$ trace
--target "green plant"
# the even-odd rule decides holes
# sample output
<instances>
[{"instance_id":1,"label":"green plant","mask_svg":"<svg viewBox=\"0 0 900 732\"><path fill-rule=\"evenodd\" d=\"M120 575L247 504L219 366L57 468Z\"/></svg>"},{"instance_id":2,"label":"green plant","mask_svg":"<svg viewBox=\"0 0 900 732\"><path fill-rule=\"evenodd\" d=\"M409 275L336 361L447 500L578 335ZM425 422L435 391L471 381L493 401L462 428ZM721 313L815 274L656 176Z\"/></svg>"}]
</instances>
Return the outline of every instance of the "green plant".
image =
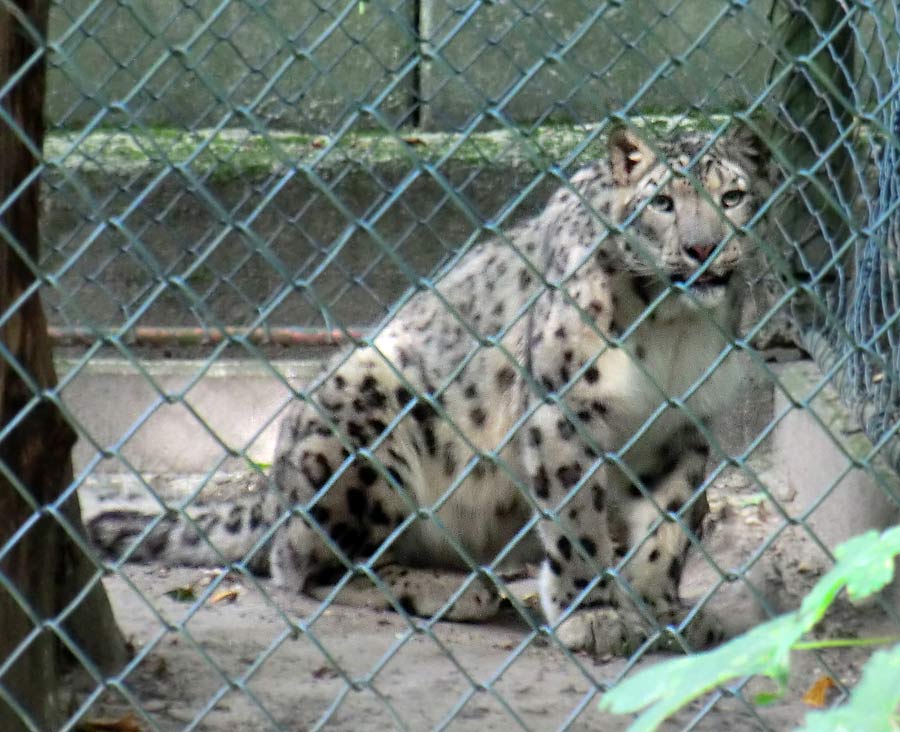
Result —
<instances>
[{"instance_id":1,"label":"green plant","mask_svg":"<svg viewBox=\"0 0 900 732\"><path fill-rule=\"evenodd\" d=\"M800 642L801 637L820 620L842 589L846 589L851 600L862 599L882 589L893 577L895 556L900 555L900 526L881 532L869 531L836 548L837 563L811 590L797 611L780 616L709 652L665 661L635 674L604 695L599 708L619 714L644 710L629 728L629 732L652 732L670 715L694 699L727 682L753 675L767 676L778 683L780 692L757 697L758 704L770 701L783 693L788 676L790 651L834 645L829 641ZM895 732L900 729L900 644L891 649L875 653L866 664L862 677L845 705L827 711L809 713L803 732Z\"/></svg>"}]
</instances>

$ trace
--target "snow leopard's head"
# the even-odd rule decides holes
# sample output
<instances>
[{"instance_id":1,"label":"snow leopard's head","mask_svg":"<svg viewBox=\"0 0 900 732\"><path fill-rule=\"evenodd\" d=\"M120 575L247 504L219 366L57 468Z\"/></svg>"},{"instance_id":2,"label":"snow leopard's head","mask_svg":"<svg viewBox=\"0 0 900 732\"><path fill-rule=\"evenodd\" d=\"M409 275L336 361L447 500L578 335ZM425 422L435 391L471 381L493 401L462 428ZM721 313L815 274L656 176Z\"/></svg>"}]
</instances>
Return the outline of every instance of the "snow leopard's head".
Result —
<instances>
[{"instance_id":1,"label":"snow leopard's head","mask_svg":"<svg viewBox=\"0 0 900 732\"><path fill-rule=\"evenodd\" d=\"M739 125L717 139L710 133L687 132L667 141L647 142L630 128L621 127L610 133L608 171L614 190L609 219L621 227L621 232L613 237L618 266L652 282L676 286L677 293L687 292L689 301L712 307L722 301L755 248L748 228L770 190L763 145L747 128Z\"/></svg>"}]
</instances>

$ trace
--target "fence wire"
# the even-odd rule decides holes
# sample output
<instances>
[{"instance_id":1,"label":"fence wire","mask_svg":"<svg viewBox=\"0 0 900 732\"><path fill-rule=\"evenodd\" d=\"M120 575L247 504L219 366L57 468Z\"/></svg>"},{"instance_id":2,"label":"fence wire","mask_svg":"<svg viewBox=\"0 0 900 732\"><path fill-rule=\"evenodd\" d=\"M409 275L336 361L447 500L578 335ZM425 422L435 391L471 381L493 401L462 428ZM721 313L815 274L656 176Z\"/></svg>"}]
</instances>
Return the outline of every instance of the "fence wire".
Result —
<instances>
[{"instance_id":1,"label":"fence wire","mask_svg":"<svg viewBox=\"0 0 900 732\"><path fill-rule=\"evenodd\" d=\"M627 120L651 137L678 129L724 130L733 116L750 121L770 148L777 174L766 209L770 226L752 228L767 266L755 283L755 307L724 355L757 345L803 347L821 366L813 392L832 380L876 448L856 462L871 474L878 454L900 469L900 325L898 214L900 207L900 6L895 2L656 0L557 3L537 0L202 0L198 2L54 0L51 15L40 273L52 336L66 360L59 393L113 355L141 378L150 397L139 417L107 437L69 411L82 440L75 488L116 492L107 463L116 462L122 483L155 505L193 521L199 546L236 572L261 601L254 609L272 625L264 650L241 648L242 661L217 656L195 628L202 610L232 585L224 572L189 592L177 621L123 560L109 563L131 611L151 615L150 627L128 668L110 680L59 630L91 681L61 729L71 729L111 692L145 729L219 729L222 706L245 705L258 723L272 729L368 729L367 716L400 729L478 729L483 716L500 728L581 730L600 694L646 658L649 647L598 673L595 662L567 648L512 585L503 562L533 533L541 517L538 503L504 460L515 429L485 452L443 405L444 383L425 393L404 382L469 448L446 494L432 506L415 505L366 561L358 562L317 522L331 482L292 512L312 525L346 570L320 605L298 618L252 569L286 515L279 516L247 557L234 562L205 536L203 521L187 510L240 462L263 484L267 458L254 450L282 409L258 417L240 444L193 402L205 378L235 357L253 361L291 397L309 400L364 346L370 346L418 291L433 290L487 236L500 236L531 215L581 166L604 155L612 121ZM751 498L767 500L778 528L757 537L752 556L733 571L718 566L684 510L661 510L623 567L666 519L678 522L710 570L697 606L749 571L795 527L828 555L807 511L788 510L752 455L772 439L783 412L733 450L714 449L712 472L688 504L706 501L706 491L739 481ZM415 619L378 573L377 560L418 521L433 522L469 571L431 620ZM480 562L442 525L441 508L480 470L509 475L537 511L490 562ZM128 678L162 652L174 632L216 681L184 719L159 713ZM184 406L213 448L188 475L164 477L136 464L128 444L173 404ZM462 596L482 582L499 591L518 617L516 630L490 649L464 650L463 633L438 622ZM360 575L368 577L397 614L358 656L335 640L334 599ZM299 637L312 648L292 686L333 681L326 691L305 695L297 719L287 716L255 680ZM721 722L717 708L755 729L778 729L755 705L744 683L716 693L677 722L680 729L707 729ZM391 684L399 662L422 639L439 652L448 695L431 699ZM326 374L298 389L299 376L273 357L318 361L342 344L348 348ZM549 723L527 701L546 674L554 683L544 703L560 704ZM174 386L160 361L183 356L198 359L194 373ZM380 437L362 450L344 435L347 456L335 475L375 456ZM162 515L135 533L124 554L136 553L171 516ZM638 485L642 482L623 458L628 446L609 458ZM534 302L498 327L495 348ZM538 669L527 658L543 643L553 650ZM619 571L595 565L596 578L584 594ZM684 647L683 626L656 631ZM368 703L357 718L345 717L354 695ZM660 409L638 428L629 445L652 428ZM820 666L841 677L833 658L821 657ZM559 510L586 487L579 478ZM895 509L900 498L878 477ZM822 501L843 477L821 487ZM176 686L194 672L179 667ZM414 401L396 420L415 416ZM476 348L458 369L475 362Z\"/></svg>"},{"instance_id":2,"label":"fence wire","mask_svg":"<svg viewBox=\"0 0 900 732\"><path fill-rule=\"evenodd\" d=\"M900 163L897 144L900 139L900 111L895 96L889 93L878 104L884 132L879 139L877 196L870 208L867 226L853 248L853 286L843 300L835 321L823 326L822 333L814 331L807 337L825 367L841 368L839 381L844 398L853 409L860 424L873 441L883 446L883 453L895 468L900 467L900 449L895 436L900 420L900 393L896 377L900 370L900 353L898 349L900 300L897 260L900 250L898 204L900 193ZM893 88L900 79L895 62L890 79Z\"/></svg>"}]
</instances>

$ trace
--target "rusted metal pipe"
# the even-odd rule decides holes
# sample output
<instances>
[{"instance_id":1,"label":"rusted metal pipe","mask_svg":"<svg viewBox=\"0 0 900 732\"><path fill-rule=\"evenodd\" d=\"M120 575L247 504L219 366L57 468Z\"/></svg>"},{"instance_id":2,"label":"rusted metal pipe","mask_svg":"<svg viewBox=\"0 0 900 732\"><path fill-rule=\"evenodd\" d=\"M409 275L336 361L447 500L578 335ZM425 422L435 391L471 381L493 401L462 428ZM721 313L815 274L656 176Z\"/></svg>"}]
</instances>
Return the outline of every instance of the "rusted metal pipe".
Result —
<instances>
[{"instance_id":1,"label":"rusted metal pipe","mask_svg":"<svg viewBox=\"0 0 900 732\"><path fill-rule=\"evenodd\" d=\"M290 327L252 328L233 326L217 327L170 327L136 326L120 334L110 329L95 329L83 327L49 327L48 331L54 346L86 346L102 340L108 341L117 340L128 345L162 347L168 346L215 345L227 340L242 340L258 345L324 347L341 345L349 341L361 338L363 332L356 330L340 330L306 329Z\"/></svg>"}]
</instances>

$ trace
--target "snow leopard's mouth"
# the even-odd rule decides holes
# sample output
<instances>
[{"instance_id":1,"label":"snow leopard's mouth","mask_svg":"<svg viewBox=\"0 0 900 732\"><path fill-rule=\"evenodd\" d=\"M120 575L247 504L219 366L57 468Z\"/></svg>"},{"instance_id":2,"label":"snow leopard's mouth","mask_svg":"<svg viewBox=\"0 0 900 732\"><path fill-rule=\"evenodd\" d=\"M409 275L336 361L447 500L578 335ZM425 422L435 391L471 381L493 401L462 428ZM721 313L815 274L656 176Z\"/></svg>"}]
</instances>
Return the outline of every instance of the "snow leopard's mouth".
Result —
<instances>
[{"instance_id":1,"label":"snow leopard's mouth","mask_svg":"<svg viewBox=\"0 0 900 732\"><path fill-rule=\"evenodd\" d=\"M672 275L672 283L680 285L689 285L692 290L706 291L727 286L732 276L732 271L720 274L715 274L708 271L702 274L689 284L689 281L694 273L677 273Z\"/></svg>"}]
</instances>

